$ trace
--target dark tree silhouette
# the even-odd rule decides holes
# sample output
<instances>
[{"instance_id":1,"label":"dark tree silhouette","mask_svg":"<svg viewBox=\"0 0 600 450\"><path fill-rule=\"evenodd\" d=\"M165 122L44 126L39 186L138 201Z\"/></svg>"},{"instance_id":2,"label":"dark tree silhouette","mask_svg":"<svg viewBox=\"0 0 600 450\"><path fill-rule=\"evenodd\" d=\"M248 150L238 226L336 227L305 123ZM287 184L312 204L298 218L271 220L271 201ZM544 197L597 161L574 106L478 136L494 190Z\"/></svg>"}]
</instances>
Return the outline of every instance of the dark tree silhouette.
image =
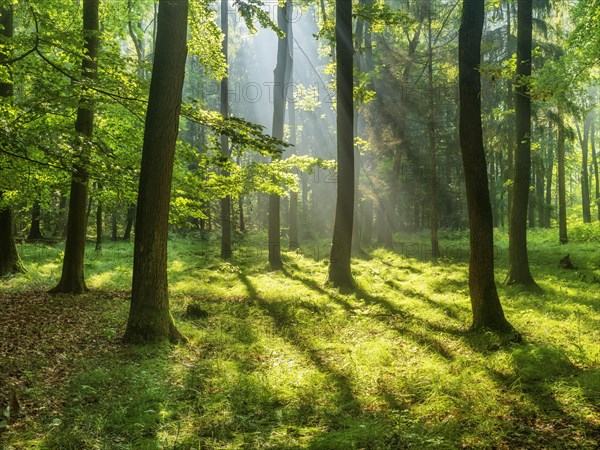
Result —
<instances>
[{"instance_id":1,"label":"dark tree silhouette","mask_svg":"<svg viewBox=\"0 0 600 450\"><path fill-rule=\"evenodd\" d=\"M511 284L535 285L529 266L527 248L527 220L531 172L531 101L529 93L528 78L531 74L532 32L532 0L518 0L517 29L517 64L515 96L515 109L516 149L514 161L514 171L509 233L509 269L506 283Z\"/></svg>"},{"instance_id":2,"label":"dark tree silhouette","mask_svg":"<svg viewBox=\"0 0 600 450\"><path fill-rule=\"evenodd\" d=\"M159 5L156 45L146 120L137 207L132 294L129 317L123 341L133 343L166 340L177 342L185 339L176 328L169 310L167 263L168 218L175 148L177 137L185 72L188 0L160 0Z\"/></svg>"},{"instance_id":3,"label":"dark tree silhouette","mask_svg":"<svg viewBox=\"0 0 600 450\"><path fill-rule=\"evenodd\" d=\"M494 277L492 209L490 201L485 154L483 144L481 114L481 81L478 69L480 64L481 39L484 19L484 0L463 0L462 22L459 31L459 93L460 97L459 124L460 143L463 161L469 218L470 238L469 285L473 317L472 329L490 328L501 331L510 331L512 327L505 318L497 292Z\"/></svg>"},{"instance_id":4,"label":"dark tree silhouette","mask_svg":"<svg viewBox=\"0 0 600 450\"><path fill-rule=\"evenodd\" d=\"M228 259L232 257L232 235L231 212L231 195L221 198L221 249L221 258ZM228 0L222 0L221 5L221 30L224 36L222 47L222 51L227 63L228 55L228 39L229 35L228 18ZM220 94L221 100L220 109L223 117L227 117L229 113L228 80L228 75L226 74L221 81L221 90ZM229 159L231 155L228 139L226 135L221 135L221 151L224 157ZM223 175L227 176L228 172L223 170Z\"/></svg>"},{"instance_id":5,"label":"dark tree silhouette","mask_svg":"<svg viewBox=\"0 0 600 450\"><path fill-rule=\"evenodd\" d=\"M337 198L328 279L335 287L346 289L352 289L355 285L351 270L351 258L354 200L354 179L355 175L354 158L353 117L354 113L353 90L353 53L352 30L352 2L345 0L336 0L336 51L337 71L336 75L337 115Z\"/></svg>"}]
</instances>

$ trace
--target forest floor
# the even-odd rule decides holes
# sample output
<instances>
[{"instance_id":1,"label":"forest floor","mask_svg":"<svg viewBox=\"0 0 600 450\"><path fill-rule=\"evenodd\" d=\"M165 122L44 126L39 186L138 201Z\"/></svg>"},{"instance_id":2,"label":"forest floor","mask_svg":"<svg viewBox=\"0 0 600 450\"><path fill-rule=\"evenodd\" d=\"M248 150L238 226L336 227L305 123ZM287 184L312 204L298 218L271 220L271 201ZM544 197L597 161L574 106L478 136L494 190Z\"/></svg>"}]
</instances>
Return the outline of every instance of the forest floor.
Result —
<instances>
[{"instance_id":1,"label":"forest floor","mask_svg":"<svg viewBox=\"0 0 600 450\"><path fill-rule=\"evenodd\" d=\"M60 245L26 244L20 248L28 273L0 280L0 406L16 391L21 409L0 426L0 449L298 449L402 449L406 448L593 449L600 447L600 245L583 232L572 234L580 241L558 246L555 230L530 232L531 269L543 292L503 286L499 288L506 315L525 340L519 344L490 332L468 333L471 315L467 284L467 234L442 232L442 259L434 264L426 253L427 234L399 235L395 252L377 249L352 262L360 289L347 296L325 285L327 245L324 241L305 244L303 253L284 252L285 271L268 272L262 236L249 236L238 242L231 262L220 261L217 241L175 238L170 241L169 268L172 309L176 323L189 340L188 345L124 346L120 341L127 318L133 244L122 242L106 243L101 252L87 251L86 274L90 292L80 296L49 296L46 292L60 276ZM502 283L506 270L507 236L497 232L497 282ZM559 269L559 259L569 253L578 270ZM185 314L189 305L197 305L195 318Z\"/></svg>"}]
</instances>

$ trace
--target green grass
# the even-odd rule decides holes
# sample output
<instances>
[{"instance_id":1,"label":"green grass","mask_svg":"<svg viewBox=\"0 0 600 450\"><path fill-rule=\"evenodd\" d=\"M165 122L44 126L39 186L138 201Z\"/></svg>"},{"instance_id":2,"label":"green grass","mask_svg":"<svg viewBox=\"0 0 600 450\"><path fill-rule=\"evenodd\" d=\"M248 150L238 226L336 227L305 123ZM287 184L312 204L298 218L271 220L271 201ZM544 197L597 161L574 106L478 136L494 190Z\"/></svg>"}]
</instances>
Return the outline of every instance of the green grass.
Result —
<instances>
[{"instance_id":1,"label":"green grass","mask_svg":"<svg viewBox=\"0 0 600 450\"><path fill-rule=\"evenodd\" d=\"M107 243L100 254L88 248L85 273L91 292L81 297L45 295L60 276L60 248L29 244L20 248L28 272L0 283L0 401L11 386L17 388L23 408L15 423L0 436L0 448L95 449L271 449L534 448L598 448L600 441L600 246L583 230L580 241L563 246L556 244L555 230L530 232L531 268L544 293L503 286L499 289L507 317L525 338L521 345L493 333L469 333L470 311L467 283L467 238L463 232L441 233L445 257L437 264L427 260L414 243L427 242L427 233L398 236L398 253L376 248L352 264L360 289L353 295L343 295L324 284L327 271L327 242L305 245L305 253L285 252L285 271L268 272L263 236L249 236L237 244L233 260L225 263L218 258L218 242L176 239L169 241L169 273L173 316L190 343L183 346L126 347L120 344L128 309L132 243ZM502 283L506 271L507 236L497 231L497 282ZM558 260L569 252L578 271L559 270ZM194 319L185 315L188 304L197 304L209 315ZM15 324L19 317L34 322L31 326Z\"/></svg>"}]
</instances>

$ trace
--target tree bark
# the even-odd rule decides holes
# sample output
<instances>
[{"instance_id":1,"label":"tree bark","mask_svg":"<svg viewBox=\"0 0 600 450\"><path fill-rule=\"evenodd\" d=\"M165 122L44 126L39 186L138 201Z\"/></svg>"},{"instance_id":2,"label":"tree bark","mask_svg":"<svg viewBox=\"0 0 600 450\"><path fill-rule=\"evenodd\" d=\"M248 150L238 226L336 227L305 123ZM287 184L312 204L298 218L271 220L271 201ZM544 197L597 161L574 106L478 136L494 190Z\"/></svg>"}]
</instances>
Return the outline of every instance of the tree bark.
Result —
<instances>
[{"instance_id":1,"label":"tree bark","mask_svg":"<svg viewBox=\"0 0 600 450\"><path fill-rule=\"evenodd\" d=\"M591 135L591 152L593 168L594 172L595 184L595 202L597 206L597 213L598 221L600 221L600 189L599 176L598 159L596 151L595 142L595 114L592 120L591 129L590 137Z\"/></svg>"},{"instance_id":2,"label":"tree bark","mask_svg":"<svg viewBox=\"0 0 600 450\"><path fill-rule=\"evenodd\" d=\"M459 68L460 122L459 129L469 215L470 238L469 285L473 317L472 329L490 328L501 331L511 331L512 327L505 318L497 292L494 278L493 237L492 214L487 176L487 169L483 144L481 116L481 83L479 69L480 62L481 40L484 18L484 0L463 0L462 22L459 31Z\"/></svg>"},{"instance_id":3,"label":"tree bark","mask_svg":"<svg viewBox=\"0 0 600 450\"><path fill-rule=\"evenodd\" d=\"M81 142L79 160L75 164L71 182L71 190L67 226L67 236L61 278L57 286L49 292L56 293L67 293L80 294L87 290L84 278L84 261L87 224L86 211L89 173L86 166L89 150L86 143ZM99 49L99 0L83 0L84 58L82 64L82 76L91 80L97 78L97 61ZM75 130L87 141L92 137L94 122L94 107L92 98L84 90L82 93L76 119Z\"/></svg>"},{"instance_id":4,"label":"tree bark","mask_svg":"<svg viewBox=\"0 0 600 450\"><path fill-rule=\"evenodd\" d=\"M98 198L96 213L96 234L95 251L101 251L102 245L103 223L103 208L102 201ZM102 185L98 184L98 191L102 190Z\"/></svg>"},{"instance_id":5,"label":"tree bark","mask_svg":"<svg viewBox=\"0 0 600 450\"><path fill-rule=\"evenodd\" d=\"M577 131L582 152L581 182L582 198L582 207L583 223L590 223L591 221L590 195L588 161L589 151L589 137L591 124L593 116L592 114L588 114L585 120L584 124L583 137L580 128L577 123Z\"/></svg>"},{"instance_id":6,"label":"tree bark","mask_svg":"<svg viewBox=\"0 0 600 450\"><path fill-rule=\"evenodd\" d=\"M440 255L439 251L438 234L439 220L438 215L438 196L437 167L435 141L435 113L433 75L433 57L432 14L432 0L428 0L428 91L428 129L429 143L428 147L429 171L430 217L430 230L431 252L432 258L437 259Z\"/></svg>"},{"instance_id":7,"label":"tree bark","mask_svg":"<svg viewBox=\"0 0 600 450\"><path fill-rule=\"evenodd\" d=\"M41 212L41 206L39 200L34 200L31 211L31 223L29 232L27 237L27 241L31 241L42 240L43 236L41 232L41 218L40 220Z\"/></svg>"},{"instance_id":8,"label":"tree bark","mask_svg":"<svg viewBox=\"0 0 600 450\"><path fill-rule=\"evenodd\" d=\"M188 0L160 0L159 4L156 46L146 119L138 195L135 239L132 296L127 327L124 337L124 342L135 343L169 340L173 342L185 340L174 324L169 308L167 265L168 218L175 148L177 139L187 52L186 42L187 30Z\"/></svg>"},{"instance_id":9,"label":"tree bark","mask_svg":"<svg viewBox=\"0 0 600 450\"><path fill-rule=\"evenodd\" d=\"M559 241L562 245L568 243L566 212L566 185L565 162L565 143L566 139L563 114L562 110L559 105L558 114L557 158L558 172L557 174L558 178L558 201L559 233Z\"/></svg>"},{"instance_id":10,"label":"tree bark","mask_svg":"<svg viewBox=\"0 0 600 450\"><path fill-rule=\"evenodd\" d=\"M294 250L300 248L298 223L298 193L291 191L290 195L288 220L289 224L289 249ZM294 61L294 56L293 51L294 47L293 32L293 21L289 19L287 32L288 46L286 69L289 73L289 87L293 87ZM295 103L295 99L289 97L294 94L287 89L287 99L288 117L290 132L290 145L296 146L297 130ZM291 151L295 151L293 146ZM289 13L292 14L291 8Z\"/></svg>"},{"instance_id":11,"label":"tree bark","mask_svg":"<svg viewBox=\"0 0 600 450\"><path fill-rule=\"evenodd\" d=\"M277 63L274 71L272 136L279 139L283 139L284 129L285 107L285 96L287 85L286 80L289 80L289 70L287 69L289 40L288 39L288 17L291 17L289 10L291 3L287 0L284 6L277 8L277 23L279 28L285 33L285 38L278 38ZM280 200L280 196L276 194L269 194L269 201L268 226L268 257L271 270L278 270L284 267L281 257L281 247Z\"/></svg>"},{"instance_id":12,"label":"tree bark","mask_svg":"<svg viewBox=\"0 0 600 450\"><path fill-rule=\"evenodd\" d=\"M228 259L232 257L232 241L231 202L231 195L227 195L220 199L221 213L221 259ZM226 63L228 58L228 39L229 35L228 18L228 0L221 0L221 30L224 36L222 46L222 50ZM224 118L228 117L229 113L228 82L228 74L226 74L221 81L221 102L220 106L221 114ZM221 135L221 151L224 157L228 159L232 156L229 146L228 137L225 135ZM229 172L223 169L222 174L229 177Z\"/></svg>"},{"instance_id":13,"label":"tree bark","mask_svg":"<svg viewBox=\"0 0 600 450\"><path fill-rule=\"evenodd\" d=\"M517 29L517 80L515 102L516 128L516 146L513 189L509 231L509 268L506 283L511 284L536 285L529 268L527 246L527 221L531 164L531 102L528 85L531 72L532 32L532 0L518 0Z\"/></svg>"},{"instance_id":14,"label":"tree bark","mask_svg":"<svg viewBox=\"0 0 600 450\"><path fill-rule=\"evenodd\" d=\"M354 112L353 97L353 53L352 30L352 2L344 0L336 0L336 53L337 69L336 73L337 117L337 158L338 162L337 181L337 194L335 218L328 279L335 287L346 289L353 289L355 284L351 271L351 254L354 210L354 152L353 119Z\"/></svg>"}]
</instances>

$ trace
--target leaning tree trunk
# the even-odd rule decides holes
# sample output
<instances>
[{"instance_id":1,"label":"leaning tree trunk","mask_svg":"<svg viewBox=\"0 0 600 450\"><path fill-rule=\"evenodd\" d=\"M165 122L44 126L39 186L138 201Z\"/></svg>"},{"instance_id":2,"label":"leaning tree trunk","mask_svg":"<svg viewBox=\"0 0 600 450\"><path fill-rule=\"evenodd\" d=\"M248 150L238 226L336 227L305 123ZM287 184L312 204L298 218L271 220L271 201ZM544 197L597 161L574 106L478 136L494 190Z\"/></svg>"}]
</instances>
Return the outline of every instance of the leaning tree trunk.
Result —
<instances>
[{"instance_id":1,"label":"leaning tree trunk","mask_svg":"<svg viewBox=\"0 0 600 450\"><path fill-rule=\"evenodd\" d=\"M79 159L74 166L74 171L72 175L68 217L67 224L67 233L61 279L56 287L50 291L54 293L69 293L80 294L87 290L84 278L84 260L87 222L86 211L88 192L88 183L89 175L86 166L89 151L86 144L81 144ZM91 80L97 77L97 62L99 47L99 0L84 0L83 7L84 50L85 54L82 65L82 76ZM93 99L83 90L76 118L75 128L77 132L88 140L92 137L93 132L94 112Z\"/></svg>"},{"instance_id":2,"label":"leaning tree trunk","mask_svg":"<svg viewBox=\"0 0 600 450\"><path fill-rule=\"evenodd\" d=\"M185 340L176 327L170 314L167 273L167 247L169 207L175 148L177 139L187 52L186 42L187 30L188 0L160 0L159 4L156 46L145 127L137 207L132 293L128 322L124 337L125 342L136 343L169 340L173 342Z\"/></svg>"},{"instance_id":3,"label":"leaning tree trunk","mask_svg":"<svg viewBox=\"0 0 600 450\"><path fill-rule=\"evenodd\" d=\"M557 177L558 191L559 242L562 244L568 243L566 211L566 184L565 161L565 143L566 139L563 115L561 108L559 106L558 111L557 163L558 169Z\"/></svg>"},{"instance_id":4,"label":"leaning tree trunk","mask_svg":"<svg viewBox=\"0 0 600 450\"><path fill-rule=\"evenodd\" d=\"M351 258L354 200L354 159L353 116L354 112L353 101L353 54L352 31L352 2L344 0L336 0L336 49L337 71L336 75L337 115L337 156L338 162L337 181L337 195L334 228L330 260L328 279L335 287L346 289L352 289L355 285L351 270Z\"/></svg>"},{"instance_id":5,"label":"leaning tree trunk","mask_svg":"<svg viewBox=\"0 0 600 450\"><path fill-rule=\"evenodd\" d=\"M470 239L469 284L473 317L472 329L490 328L501 331L510 331L512 327L505 318L498 296L494 279L493 238L492 213L487 176L487 169L483 144L481 116L481 83L479 69L480 62L481 40L484 18L484 0L463 0L462 22L459 31L459 68L460 122L459 129L469 215Z\"/></svg>"},{"instance_id":6,"label":"leaning tree trunk","mask_svg":"<svg viewBox=\"0 0 600 450\"><path fill-rule=\"evenodd\" d=\"M10 205L2 206L2 198L4 194L0 190L0 276L4 276L12 273L23 272L23 266L19 257L14 237L13 220L13 213ZM12 39L14 31L14 24L13 7L10 6L0 9L0 24L1 28L0 33L5 39ZM0 98L9 99L13 96L13 87L12 83L0 83ZM0 54L0 63L4 62L10 55L2 51Z\"/></svg>"},{"instance_id":7,"label":"leaning tree trunk","mask_svg":"<svg viewBox=\"0 0 600 450\"><path fill-rule=\"evenodd\" d=\"M227 195L220 199L221 213L221 259L228 259L232 257L232 246L231 195ZM228 0L221 0L221 30L224 36L222 46L222 50L226 63L228 56L228 40L229 36L228 29ZM229 116L228 82L228 74L226 74L221 81L221 103L220 108L223 119ZM231 153L227 136L223 134L221 137L221 151L223 156L229 160ZM225 176L230 175L226 169L221 172Z\"/></svg>"},{"instance_id":8,"label":"leaning tree trunk","mask_svg":"<svg viewBox=\"0 0 600 450\"><path fill-rule=\"evenodd\" d=\"M288 19L291 15L288 8L292 7L288 0L283 7L278 7L277 12L278 18L277 22L280 29L285 33L285 38L278 38L277 63L274 72L274 100L272 130L272 136L279 139L283 139L284 129L286 81L290 78L288 76L289 72L287 68L289 42L287 33ZM280 236L281 232L280 217L280 196L277 194L270 194L268 206L268 255L270 267L273 271L283 268L283 263L281 257L281 247Z\"/></svg>"},{"instance_id":9,"label":"leaning tree trunk","mask_svg":"<svg viewBox=\"0 0 600 450\"><path fill-rule=\"evenodd\" d=\"M518 0L517 57L517 81L515 103L516 127L516 145L513 188L509 232L509 269L506 283L512 284L535 285L529 266L527 247L527 223L531 162L531 102L528 85L531 72L532 35L532 0Z\"/></svg>"}]
</instances>

